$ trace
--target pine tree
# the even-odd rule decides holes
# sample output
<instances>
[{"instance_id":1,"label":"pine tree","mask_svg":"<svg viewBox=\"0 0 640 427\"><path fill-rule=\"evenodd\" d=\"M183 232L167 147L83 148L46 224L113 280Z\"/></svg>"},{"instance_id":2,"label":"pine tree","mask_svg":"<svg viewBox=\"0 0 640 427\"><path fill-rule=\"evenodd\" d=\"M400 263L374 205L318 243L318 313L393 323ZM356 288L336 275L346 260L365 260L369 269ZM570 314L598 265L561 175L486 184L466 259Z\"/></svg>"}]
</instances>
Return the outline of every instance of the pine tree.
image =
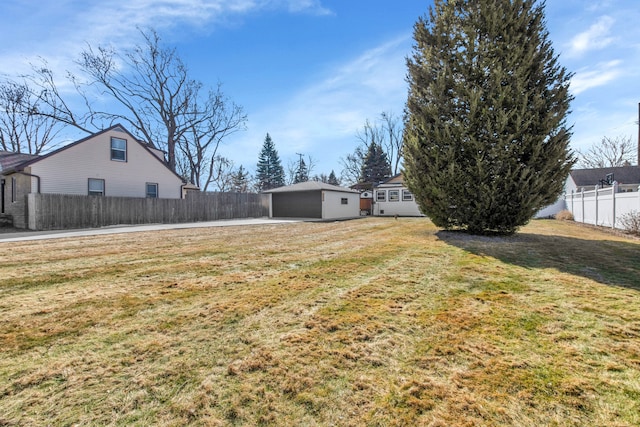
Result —
<instances>
[{"instance_id":1,"label":"pine tree","mask_svg":"<svg viewBox=\"0 0 640 427\"><path fill-rule=\"evenodd\" d=\"M267 190L285 185L285 174L278 154L273 141L267 132L259 157L256 174L257 188L261 191Z\"/></svg>"},{"instance_id":2,"label":"pine tree","mask_svg":"<svg viewBox=\"0 0 640 427\"><path fill-rule=\"evenodd\" d=\"M510 234L529 221L538 210L554 202L562 192L565 179L574 161L569 148L570 131L565 122L572 96L568 92L571 74L559 64L548 37L544 19L544 1L528 0L435 0L428 17L419 19L414 28L414 53L407 61L409 90L404 141L405 157L404 178L422 210L438 227L462 229L475 234Z\"/></svg>"},{"instance_id":3,"label":"pine tree","mask_svg":"<svg viewBox=\"0 0 640 427\"><path fill-rule=\"evenodd\" d=\"M297 183L305 182L309 181L309 176L308 169L305 162L303 158L301 157L299 162L298 167L296 170L294 178L294 184Z\"/></svg>"},{"instance_id":4,"label":"pine tree","mask_svg":"<svg viewBox=\"0 0 640 427\"><path fill-rule=\"evenodd\" d=\"M242 165L232 174L231 181L231 190L229 191L240 193L245 193L249 191L250 183L250 176L249 172L244 169Z\"/></svg>"},{"instance_id":5,"label":"pine tree","mask_svg":"<svg viewBox=\"0 0 640 427\"><path fill-rule=\"evenodd\" d=\"M378 144L373 142L367 147L367 152L364 157L360 177L360 182L376 184L391 176L391 167L387 156L383 148Z\"/></svg>"},{"instance_id":6,"label":"pine tree","mask_svg":"<svg viewBox=\"0 0 640 427\"><path fill-rule=\"evenodd\" d=\"M327 183L331 185L340 186L341 184L336 175L333 169L331 171L328 178Z\"/></svg>"}]
</instances>

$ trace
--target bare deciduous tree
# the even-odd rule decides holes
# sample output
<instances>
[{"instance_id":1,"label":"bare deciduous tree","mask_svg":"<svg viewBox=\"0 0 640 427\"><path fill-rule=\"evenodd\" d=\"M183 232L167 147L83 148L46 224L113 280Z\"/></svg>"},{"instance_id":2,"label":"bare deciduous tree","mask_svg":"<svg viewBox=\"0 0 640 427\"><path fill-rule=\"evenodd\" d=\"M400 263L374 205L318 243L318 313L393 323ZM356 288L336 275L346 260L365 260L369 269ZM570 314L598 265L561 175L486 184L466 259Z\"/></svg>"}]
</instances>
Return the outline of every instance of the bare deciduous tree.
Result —
<instances>
[{"instance_id":1,"label":"bare deciduous tree","mask_svg":"<svg viewBox=\"0 0 640 427\"><path fill-rule=\"evenodd\" d=\"M57 122L45 116L34 114L41 109L39 99L34 95L26 82L20 83L7 79L0 83L0 149L20 153L39 154L53 147L55 139L60 129Z\"/></svg>"},{"instance_id":2,"label":"bare deciduous tree","mask_svg":"<svg viewBox=\"0 0 640 427\"><path fill-rule=\"evenodd\" d=\"M220 144L224 138L238 131L245 129L246 116L242 108L231 101L222 94L220 83L215 92L211 91L202 109L196 101L193 106L192 119L186 135L177 143L188 164L188 170L179 171L185 176L189 176L192 182L200 184L202 191L207 191L208 187L216 178L219 174L217 171L216 160L221 158L217 155Z\"/></svg>"},{"instance_id":3,"label":"bare deciduous tree","mask_svg":"<svg viewBox=\"0 0 640 427\"><path fill-rule=\"evenodd\" d=\"M392 174L395 175L399 173L403 157L403 125L393 113L389 112L381 112L382 130L385 136L382 141L382 145L385 150L392 167Z\"/></svg>"},{"instance_id":4,"label":"bare deciduous tree","mask_svg":"<svg viewBox=\"0 0 640 427\"><path fill-rule=\"evenodd\" d=\"M402 141L403 125L393 113L389 112L381 113L379 121L372 123L367 119L362 129L356 132L356 137L359 143L354 152L341 159L342 167L342 179L346 182L353 184L360 180L362 168L367 151L371 144L375 144L382 147L390 163L392 176L399 173L403 157Z\"/></svg>"},{"instance_id":5,"label":"bare deciduous tree","mask_svg":"<svg viewBox=\"0 0 640 427\"><path fill-rule=\"evenodd\" d=\"M82 52L78 65L87 82L70 73L66 76L84 100L85 111L79 114L69 105L57 87L52 71L46 66L33 68L36 74L30 80L36 85L39 98L47 107L41 114L89 133L120 122L127 123L138 137L166 151L168 166L196 184L205 188L211 183L218 146L223 138L236 131L244 129L246 117L241 108L232 102L221 93L220 86L203 96L203 84L191 78L187 69L175 49L162 46L159 35L154 31L141 31L144 43L121 53L109 47L88 47ZM103 111L96 100L105 96L116 103L117 111Z\"/></svg>"},{"instance_id":6,"label":"bare deciduous tree","mask_svg":"<svg viewBox=\"0 0 640 427\"><path fill-rule=\"evenodd\" d=\"M217 156L212 159L208 166L209 170L209 184L213 185L214 191L225 192L232 190L234 182L234 166L233 161L221 156ZM203 191L208 190L205 187Z\"/></svg>"},{"instance_id":7,"label":"bare deciduous tree","mask_svg":"<svg viewBox=\"0 0 640 427\"><path fill-rule=\"evenodd\" d=\"M588 150L583 152L578 150L579 165L584 168L596 168L617 167L630 165L637 160L637 146L632 142L631 137L618 136L614 138L603 137L600 143L592 145Z\"/></svg>"},{"instance_id":8,"label":"bare deciduous tree","mask_svg":"<svg viewBox=\"0 0 640 427\"><path fill-rule=\"evenodd\" d=\"M341 177L343 182L350 184L354 184L358 182L360 177L365 155L368 148L361 143L355 148L353 153L347 154L347 156L340 159L342 166Z\"/></svg>"}]
</instances>

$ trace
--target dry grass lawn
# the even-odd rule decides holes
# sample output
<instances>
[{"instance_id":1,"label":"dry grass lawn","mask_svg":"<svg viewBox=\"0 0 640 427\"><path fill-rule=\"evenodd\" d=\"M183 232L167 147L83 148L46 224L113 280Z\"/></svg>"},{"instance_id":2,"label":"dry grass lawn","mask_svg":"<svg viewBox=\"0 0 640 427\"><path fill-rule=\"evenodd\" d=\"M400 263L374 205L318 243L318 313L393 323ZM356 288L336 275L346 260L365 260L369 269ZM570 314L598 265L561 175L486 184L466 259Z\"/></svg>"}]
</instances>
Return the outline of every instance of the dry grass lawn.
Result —
<instances>
[{"instance_id":1,"label":"dry grass lawn","mask_svg":"<svg viewBox=\"0 0 640 427\"><path fill-rule=\"evenodd\" d=\"M472 237L436 229L428 220L371 218L352 221L181 230L0 244L0 425L119 425L448 426L550 425L565 426L640 426L640 241L563 221L535 221L512 237Z\"/></svg>"}]
</instances>

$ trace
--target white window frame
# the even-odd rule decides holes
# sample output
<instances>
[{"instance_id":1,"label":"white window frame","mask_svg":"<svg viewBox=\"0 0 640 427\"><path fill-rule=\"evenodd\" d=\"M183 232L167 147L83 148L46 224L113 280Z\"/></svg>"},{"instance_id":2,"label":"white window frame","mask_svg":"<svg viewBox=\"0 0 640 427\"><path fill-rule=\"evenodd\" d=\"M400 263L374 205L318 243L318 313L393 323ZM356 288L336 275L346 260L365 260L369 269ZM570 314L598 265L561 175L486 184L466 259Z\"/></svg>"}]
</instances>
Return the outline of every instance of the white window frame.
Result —
<instances>
[{"instance_id":1,"label":"white window frame","mask_svg":"<svg viewBox=\"0 0 640 427\"><path fill-rule=\"evenodd\" d=\"M376 190L376 202L386 202L386 190Z\"/></svg>"},{"instance_id":2,"label":"white window frame","mask_svg":"<svg viewBox=\"0 0 640 427\"><path fill-rule=\"evenodd\" d=\"M145 193L147 198L158 198L159 193L158 184L159 183L151 183L149 182L145 184ZM150 193L149 189L150 187L154 187L155 189L155 193Z\"/></svg>"},{"instance_id":3,"label":"white window frame","mask_svg":"<svg viewBox=\"0 0 640 427\"><path fill-rule=\"evenodd\" d=\"M110 159L113 161L127 162L127 140L121 138L111 137L110 150ZM123 143L124 148L120 147L118 143Z\"/></svg>"},{"instance_id":4,"label":"white window frame","mask_svg":"<svg viewBox=\"0 0 640 427\"><path fill-rule=\"evenodd\" d=\"M105 180L103 179L93 178L89 178L88 181L88 195L93 196L104 196L105 194ZM100 183L102 188L99 192L96 188L92 189L92 183L97 184L95 183Z\"/></svg>"},{"instance_id":5,"label":"white window frame","mask_svg":"<svg viewBox=\"0 0 640 427\"><path fill-rule=\"evenodd\" d=\"M407 201L412 201L414 200L412 192L408 190L404 189L402 191L402 201L409 202Z\"/></svg>"},{"instance_id":6,"label":"white window frame","mask_svg":"<svg viewBox=\"0 0 640 427\"><path fill-rule=\"evenodd\" d=\"M400 190L389 190L388 193L389 202L399 202L400 200Z\"/></svg>"}]
</instances>

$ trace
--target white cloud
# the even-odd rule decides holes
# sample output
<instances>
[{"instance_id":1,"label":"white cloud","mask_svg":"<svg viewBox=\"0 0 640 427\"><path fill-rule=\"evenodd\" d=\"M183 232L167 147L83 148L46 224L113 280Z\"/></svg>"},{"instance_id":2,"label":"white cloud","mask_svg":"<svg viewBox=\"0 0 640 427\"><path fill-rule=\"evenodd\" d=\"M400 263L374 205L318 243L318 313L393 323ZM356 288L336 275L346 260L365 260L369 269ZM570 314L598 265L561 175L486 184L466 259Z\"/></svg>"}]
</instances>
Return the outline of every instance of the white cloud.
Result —
<instances>
[{"instance_id":1,"label":"white cloud","mask_svg":"<svg viewBox=\"0 0 640 427\"><path fill-rule=\"evenodd\" d=\"M588 5L584 5L586 10L592 12L610 8L612 5L613 0L604 0L598 1L592 0Z\"/></svg>"},{"instance_id":2,"label":"white cloud","mask_svg":"<svg viewBox=\"0 0 640 427\"><path fill-rule=\"evenodd\" d=\"M261 111L251 112L248 132L234 136L234 142L224 147L225 154L251 169L266 133L271 134L284 165L296 153L310 154L317 163L316 173L327 173L333 168L339 173L339 159L352 152L357 142L356 133L364 124L367 119L376 120L384 110L400 117L406 100L405 63L404 59L410 48L410 35L405 35L369 50L328 72L315 83L299 90L281 104L264 106Z\"/></svg>"},{"instance_id":3,"label":"white cloud","mask_svg":"<svg viewBox=\"0 0 640 427\"><path fill-rule=\"evenodd\" d=\"M610 36L610 31L615 21L614 19L609 16L603 16L587 30L577 35L571 39L569 46L570 46L569 55L574 56L579 56L589 51L594 50L603 49L612 43L614 38Z\"/></svg>"},{"instance_id":4,"label":"white cloud","mask_svg":"<svg viewBox=\"0 0 640 427\"><path fill-rule=\"evenodd\" d=\"M14 41L10 44L3 44L3 51L0 55L0 69L9 74L29 72L29 63L39 56L44 57L51 63L61 63L60 73L71 67L73 60L87 43L94 45L112 45L118 47L128 47L140 41L139 28L153 28L162 33L166 30L179 29L181 33L203 29L210 31L230 19L236 19L248 14L268 10L281 10L291 13L307 13L319 15L326 15L332 13L317 0L117 0L97 2L88 2L77 0L57 1L54 6L48 4L14 7L0 12L0 39Z\"/></svg>"},{"instance_id":5,"label":"white cloud","mask_svg":"<svg viewBox=\"0 0 640 427\"><path fill-rule=\"evenodd\" d=\"M326 8L321 5L320 1L316 0L288 0L289 6L289 11L296 13L303 12L308 13L312 13L318 15L332 15L333 13L330 9Z\"/></svg>"},{"instance_id":6,"label":"white cloud","mask_svg":"<svg viewBox=\"0 0 640 427\"><path fill-rule=\"evenodd\" d=\"M571 81L571 90L574 95L577 95L589 89L605 85L615 80L623 74L622 66L622 62L618 60L615 60L604 63L597 64L594 69L582 69L575 74Z\"/></svg>"}]
</instances>

